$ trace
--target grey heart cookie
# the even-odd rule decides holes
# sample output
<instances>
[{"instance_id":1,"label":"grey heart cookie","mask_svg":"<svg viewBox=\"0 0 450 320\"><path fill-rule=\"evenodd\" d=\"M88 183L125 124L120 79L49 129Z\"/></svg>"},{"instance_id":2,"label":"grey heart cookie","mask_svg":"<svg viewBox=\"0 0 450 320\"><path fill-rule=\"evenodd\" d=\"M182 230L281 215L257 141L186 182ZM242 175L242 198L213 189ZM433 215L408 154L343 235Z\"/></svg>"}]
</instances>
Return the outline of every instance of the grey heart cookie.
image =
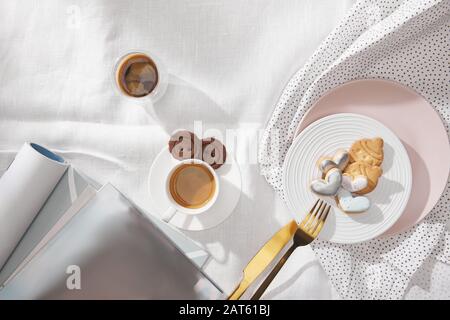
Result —
<instances>
[{"instance_id":1,"label":"grey heart cookie","mask_svg":"<svg viewBox=\"0 0 450 320\"><path fill-rule=\"evenodd\" d=\"M341 171L337 168L333 168L329 170L325 176L325 179L321 179L313 180L310 185L311 190L317 194L325 196L334 196L337 192L341 185L342 179L342 175Z\"/></svg>"},{"instance_id":2,"label":"grey heart cookie","mask_svg":"<svg viewBox=\"0 0 450 320\"><path fill-rule=\"evenodd\" d=\"M343 149L339 149L335 154L333 157L333 161L341 171L343 171L347 165L350 159L349 152Z\"/></svg>"},{"instance_id":3,"label":"grey heart cookie","mask_svg":"<svg viewBox=\"0 0 450 320\"><path fill-rule=\"evenodd\" d=\"M324 157L319 160L318 164L317 164L320 171L326 174L328 171L334 168L337 168L343 171L347 165L350 159L349 154L346 150L342 149L339 149L332 158L328 158Z\"/></svg>"},{"instance_id":4,"label":"grey heart cookie","mask_svg":"<svg viewBox=\"0 0 450 320\"><path fill-rule=\"evenodd\" d=\"M333 160L325 158L326 159L320 159L322 160L318 163L318 167L321 172L326 173L330 170L334 168L337 168L337 165Z\"/></svg>"},{"instance_id":5,"label":"grey heart cookie","mask_svg":"<svg viewBox=\"0 0 450 320\"><path fill-rule=\"evenodd\" d=\"M340 189L336 196L339 207L346 213L359 213L367 211L371 205L369 198L363 196L359 196L353 197L351 193L348 190Z\"/></svg>"}]
</instances>

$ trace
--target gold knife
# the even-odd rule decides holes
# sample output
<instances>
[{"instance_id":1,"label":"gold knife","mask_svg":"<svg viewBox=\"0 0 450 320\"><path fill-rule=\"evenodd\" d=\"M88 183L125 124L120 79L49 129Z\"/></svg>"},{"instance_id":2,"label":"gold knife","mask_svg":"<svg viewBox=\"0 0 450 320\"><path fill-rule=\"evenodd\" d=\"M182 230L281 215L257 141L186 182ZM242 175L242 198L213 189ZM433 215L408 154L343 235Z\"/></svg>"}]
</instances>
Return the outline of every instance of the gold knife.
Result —
<instances>
[{"instance_id":1,"label":"gold knife","mask_svg":"<svg viewBox=\"0 0 450 320\"><path fill-rule=\"evenodd\" d=\"M232 294L228 298L228 300L238 300L255 280L268 266L278 254L293 237L298 227L296 221L292 220L278 231L272 238L265 243L265 244L246 266L243 272L243 278Z\"/></svg>"}]
</instances>

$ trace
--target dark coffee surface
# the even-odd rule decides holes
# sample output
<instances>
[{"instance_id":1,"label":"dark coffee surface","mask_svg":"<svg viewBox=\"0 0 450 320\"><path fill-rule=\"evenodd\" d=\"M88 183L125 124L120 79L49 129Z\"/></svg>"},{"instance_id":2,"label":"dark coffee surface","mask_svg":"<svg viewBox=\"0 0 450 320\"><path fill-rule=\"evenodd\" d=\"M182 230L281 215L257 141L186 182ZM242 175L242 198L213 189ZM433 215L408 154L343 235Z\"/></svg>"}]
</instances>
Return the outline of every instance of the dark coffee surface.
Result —
<instances>
[{"instance_id":1,"label":"dark coffee surface","mask_svg":"<svg viewBox=\"0 0 450 320\"><path fill-rule=\"evenodd\" d=\"M130 54L123 58L117 70L116 76L116 80L121 90L126 94L133 97L142 97L151 93L155 88L158 82L159 77L156 65L152 59L144 54L134 53L135 54Z\"/></svg>"},{"instance_id":2,"label":"dark coffee surface","mask_svg":"<svg viewBox=\"0 0 450 320\"><path fill-rule=\"evenodd\" d=\"M175 171L171 176L169 188L170 188L170 192L174 200L180 205L184 207L193 209L200 208L207 204L211 200L214 195L215 189L216 187L214 177L208 169L204 165L198 164L184 164Z\"/></svg>"}]
</instances>

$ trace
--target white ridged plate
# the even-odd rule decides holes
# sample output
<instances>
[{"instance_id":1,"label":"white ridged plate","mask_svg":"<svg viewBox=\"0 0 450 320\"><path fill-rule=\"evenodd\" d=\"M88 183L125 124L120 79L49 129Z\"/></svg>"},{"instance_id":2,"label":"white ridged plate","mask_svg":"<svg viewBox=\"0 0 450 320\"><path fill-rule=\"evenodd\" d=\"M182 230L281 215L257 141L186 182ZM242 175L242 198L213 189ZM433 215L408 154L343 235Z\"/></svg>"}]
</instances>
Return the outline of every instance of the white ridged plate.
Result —
<instances>
[{"instance_id":1,"label":"white ridged plate","mask_svg":"<svg viewBox=\"0 0 450 320\"><path fill-rule=\"evenodd\" d=\"M384 139L384 160L382 165L383 173L375 190L367 195L372 202L372 206L367 212L355 214L347 214L341 211L332 198L325 199L333 205L326 223L319 236L320 239L338 243L357 243L372 239L380 235L390 228L402 214L409 199L412 183L411 165L406 151L403 145L393 132L374 119L360 115L348 113L342 113L325 117L313 123L302 131L294 140L286 156L283 168L283 179L284 191L287 204L297 221L301 221L305 216L318 197L310 191L309 184L311 180L321 176L315 162L322 156L331 155L339 148L348 149L356 139L380 137Z\"/></svg>"}]
</instances>

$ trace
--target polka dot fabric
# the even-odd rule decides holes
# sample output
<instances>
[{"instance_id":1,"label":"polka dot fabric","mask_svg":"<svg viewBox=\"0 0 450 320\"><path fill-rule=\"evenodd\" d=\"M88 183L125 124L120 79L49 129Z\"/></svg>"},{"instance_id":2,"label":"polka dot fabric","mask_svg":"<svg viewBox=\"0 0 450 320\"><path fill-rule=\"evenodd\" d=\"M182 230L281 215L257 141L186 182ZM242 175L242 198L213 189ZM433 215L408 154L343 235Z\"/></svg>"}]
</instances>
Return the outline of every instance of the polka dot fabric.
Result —
<instances>
[{"instance_id":1,"label":"polka dot fabric","mask_svg":"<svg viewBox=\"0 0 450 320\"><path fill-rule=\"evenodd\" d=\"M285 88L264 133L259 156L261 172L283 199L282 166L286 153L292 142L296 128L304 115L317 99L327 91L350 80L374 78L392 80L403 84L422 94L439 113L448 132L450 121L450 0L439 1L435 0L393 0L377 1L358 1L344 19L321 45L301 70L296 73ZM421 283L426 270L435 270L431 268L423 268L424 261L434 260L447 267L450 262L450 237L446 227L450 212L450 183L432 211L422 223L399 235L385 237L354 245L342 245L318 241L313 244L313 248L336 289L344 299L403 299L407 290L415 287L414 282Z\"/></svg>"}]
</instances>

